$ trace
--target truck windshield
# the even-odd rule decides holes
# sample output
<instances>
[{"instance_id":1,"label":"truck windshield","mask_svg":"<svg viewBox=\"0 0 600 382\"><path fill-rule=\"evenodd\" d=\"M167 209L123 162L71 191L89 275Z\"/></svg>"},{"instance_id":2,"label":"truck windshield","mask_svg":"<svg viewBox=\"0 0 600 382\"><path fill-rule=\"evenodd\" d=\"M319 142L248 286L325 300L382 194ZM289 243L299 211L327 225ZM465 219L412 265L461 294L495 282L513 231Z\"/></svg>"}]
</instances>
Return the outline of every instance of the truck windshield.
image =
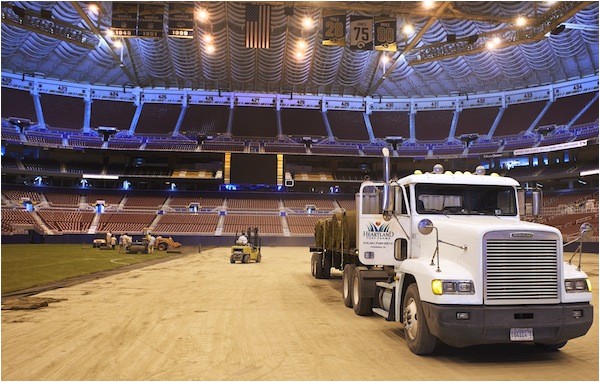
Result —
<instances>
[{"instance_id":1,"label":"truck windshield","mask_svg":"<svg viewBox=\"0 0 600 382\"><path fill-rule=\"evenodd\" d=\"M422 214L470 215L513 216L517 214L514 188L507 186L454 185L444 184L415 184L416 202L416 212Z\"/></svg>"}]
</instances>

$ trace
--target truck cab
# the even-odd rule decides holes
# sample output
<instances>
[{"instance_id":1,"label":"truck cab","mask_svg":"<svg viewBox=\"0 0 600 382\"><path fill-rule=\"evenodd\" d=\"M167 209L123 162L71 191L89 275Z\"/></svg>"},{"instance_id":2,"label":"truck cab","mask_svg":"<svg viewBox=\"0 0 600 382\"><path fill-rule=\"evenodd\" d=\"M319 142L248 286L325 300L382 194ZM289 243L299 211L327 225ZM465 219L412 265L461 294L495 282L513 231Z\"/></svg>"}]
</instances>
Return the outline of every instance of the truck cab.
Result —
<instances>
[{"instance_id":1,"label":"truck cab","mask_svg":"<svg viewBox=\"0 0 600 382\"><path fill-rule=\"evenodd\" d=\"M473 173L447 172L439 164L430 173L419 172L396 181L366 182L361 185L357 198L357 251L361 266L352 269L353 275L344 275L344 280L351 279L352 304L356 313L362 315L378 314L388 320L403 323L408 347L416 354L432 353L438 340L457 347L481 344L528 342L554 349L564 346L568 340L584 335L590 328L593 318L591 286L586 274L578 266L563 261L562 234L556 228L520 220L517 192L518 182L495 174L486 175L482 167Z\"/></svg>"}]
</instances>

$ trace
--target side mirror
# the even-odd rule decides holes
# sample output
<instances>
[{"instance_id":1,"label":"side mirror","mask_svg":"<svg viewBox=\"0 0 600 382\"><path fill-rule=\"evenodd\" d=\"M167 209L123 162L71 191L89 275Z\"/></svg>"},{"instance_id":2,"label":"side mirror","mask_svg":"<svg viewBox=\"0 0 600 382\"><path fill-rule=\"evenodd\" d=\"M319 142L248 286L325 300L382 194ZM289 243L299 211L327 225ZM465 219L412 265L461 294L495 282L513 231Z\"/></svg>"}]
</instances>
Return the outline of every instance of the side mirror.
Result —
<instances>
[{"instance_id":1,"label":"side mirror","mask_svg":"<svg viewBox=\"0 0 600 382\"><path fill-rule=\"evenodd\" d=\"M592 231L593 231L593 226L589 223L585 222L587 223L583 223L580 227L580 231L582 238L586 238L586 239L590 236Z\"/></svg>"},{"instance_id":2,"label":"side mirror","mask_svg":"<svg viewBox=\"0 0 600 382\"><path fill-rule=\"evenodd\" d=\"M542 192L538 190L536 190L532 192L532 215L537 217L541 214L542 202L543 204L542 197Z\"/></svg>"},{"instance_id":3,"label":"side mirror","mask_svg":"<svg viewBox=\"0 0 600 382\"><path fill-rule=\"evenodd\" d=\"M432 222L428 219L424 219L418 222L418 230L421 234L425 235L429 235L433 230L434 227Z\"/></svg>"}]
</instances>

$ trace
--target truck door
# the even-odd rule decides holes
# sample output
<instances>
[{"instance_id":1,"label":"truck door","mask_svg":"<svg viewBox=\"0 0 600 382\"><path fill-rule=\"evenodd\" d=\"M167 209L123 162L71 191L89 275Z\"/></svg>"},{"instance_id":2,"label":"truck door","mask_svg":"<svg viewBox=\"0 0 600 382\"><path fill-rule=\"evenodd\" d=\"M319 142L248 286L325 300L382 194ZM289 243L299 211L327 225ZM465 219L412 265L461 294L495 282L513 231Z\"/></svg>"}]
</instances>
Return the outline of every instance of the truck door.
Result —
<instances>
[{"instance_id":1,"label":"truck door","mask_svg":"<svg viewBox=\"0 0 600 382\"><path fill-rule=\"evenodd\" d=\"M410 219L407 201L407 194L405 188L393 182L389 186L390 199L393 203L393 214L385 217L382 213L382 201L383 183L373 183L363 184L359 192L358 205L358 214L357 239L359 258L362 263L368 265L397 265L408 256L410 233Z\"/></svg>"}]
</instances>

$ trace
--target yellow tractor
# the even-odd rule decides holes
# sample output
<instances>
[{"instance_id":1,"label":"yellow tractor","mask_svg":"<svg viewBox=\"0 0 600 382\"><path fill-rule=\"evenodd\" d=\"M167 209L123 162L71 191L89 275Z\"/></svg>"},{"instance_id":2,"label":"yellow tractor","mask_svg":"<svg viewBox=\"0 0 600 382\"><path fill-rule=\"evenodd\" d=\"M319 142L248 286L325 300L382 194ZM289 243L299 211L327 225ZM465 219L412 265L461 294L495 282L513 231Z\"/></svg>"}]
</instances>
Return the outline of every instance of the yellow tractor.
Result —
<instances>
[{"instance_id":1,"label":"yellow tractor","mask_svg":"<svg viewBox=\"0 0 600 382\"><path fill-rule=\"evenodd\" d=\"M159 250L164 251L175 249L181 247L181 243L178 242L173 240L172 237L165 237L157 236L156 239L155 243L155 247Z\"/></svg>"},{"instance_id":2,"label":"yellow tractor","mask_svg":"<svg viewBox=\"0 0 600 382\"><path fill-rule=\"evenodd\" d=\"M236 232L236 241L234 246L232 246L231 251L230 261L232 264L239 260L242 263L249 263L251 260L257 263L261 262L262 255L261 254L261 240L258 234L258 227L248 228L247 232L242 231L240 235Z\"/></svg>"}]
</instances>

